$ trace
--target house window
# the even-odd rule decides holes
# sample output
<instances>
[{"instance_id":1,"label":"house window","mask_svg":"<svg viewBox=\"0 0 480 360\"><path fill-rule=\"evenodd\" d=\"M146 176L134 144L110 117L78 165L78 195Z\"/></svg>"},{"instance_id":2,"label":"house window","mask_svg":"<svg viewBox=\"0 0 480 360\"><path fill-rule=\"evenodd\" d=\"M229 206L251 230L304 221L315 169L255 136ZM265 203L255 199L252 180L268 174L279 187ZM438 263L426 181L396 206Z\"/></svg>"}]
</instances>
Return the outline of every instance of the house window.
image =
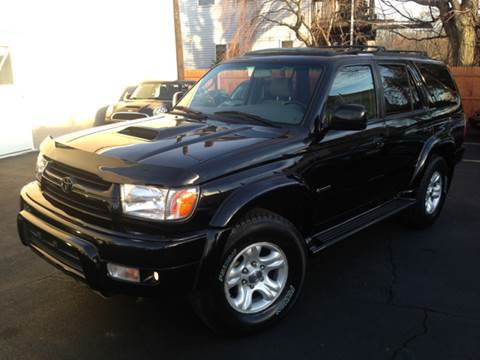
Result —
<instances>
[{"instance_id":1,"label":"house window","mask_svg":"<svg viewBox=\"0 0 480 360\"><path fill-rule=\"evenodd\" d=\"M0 46L0 85L9 85L13 84L13 76L11 60L10 52L8 47Z\"/></svg>"},{"instance_id":2,"label":"house window","mask_svg":"<svg viewBox=\"0 0 480 360\"><path fill-rule=\"evenodd\" d=\"M226 55L227 49L227 45L225 44L217 44L215 48L216 54L216 62L220 62L224 60Z\"/></svg>"},{"instance_id":3,"label":"house window","mask_svg":"<svg viewBox=\"0 0 480 360\"><path fill-rule=\"evenodd\" d=\"M285 40L287 41L282 41L281 43L281 47L284 48L293 48L293 41L291 40Z\"/></svg>"},{"instance_id":4,"label":"house window","mask_svg":"<svg viewBox=\"0 0 480 360\"><path fill-rule=\"evenodd\" d=\"M214 5L215 1L216 0L198 0L198 4L199 6L203 6Z\"/></svg>"}]
</instances>

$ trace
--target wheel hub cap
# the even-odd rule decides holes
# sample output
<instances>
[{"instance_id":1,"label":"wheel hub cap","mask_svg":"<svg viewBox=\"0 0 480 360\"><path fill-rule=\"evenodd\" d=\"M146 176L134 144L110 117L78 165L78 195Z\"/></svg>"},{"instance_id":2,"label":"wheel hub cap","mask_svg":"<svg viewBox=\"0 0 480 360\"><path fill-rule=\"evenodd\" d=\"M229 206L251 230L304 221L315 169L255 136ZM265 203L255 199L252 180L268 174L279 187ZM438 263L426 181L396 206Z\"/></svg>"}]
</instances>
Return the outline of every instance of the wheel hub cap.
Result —
<instances>
[{"instance_id":1,"label":"wheel hub cap","mask_svg":"<svg viewBox=\"0 0 480 360\"><path fill-rule=\"evenodd\" d=\"M260 242L248 246L237 255L230 264L227 270L224 282L225 295L231 307L237 311L250 314L259 312L267 308L277 300L284 288L288 277L288 265L286 256L278 246L272 243Z\"/></svg>"},{"instance_id":2,"label":"wheel hub cap","mask_svg":"<svg viewBox=\"0 0 480 360\"><path fill-rule=\"evenodd\" d=\"M425 210L427 214L433 214L438 207L441 199L443 188L443 182L441 174L436 170L432 175L429 182L426 192L425 201Z\"/></svg>"}]
</instances>

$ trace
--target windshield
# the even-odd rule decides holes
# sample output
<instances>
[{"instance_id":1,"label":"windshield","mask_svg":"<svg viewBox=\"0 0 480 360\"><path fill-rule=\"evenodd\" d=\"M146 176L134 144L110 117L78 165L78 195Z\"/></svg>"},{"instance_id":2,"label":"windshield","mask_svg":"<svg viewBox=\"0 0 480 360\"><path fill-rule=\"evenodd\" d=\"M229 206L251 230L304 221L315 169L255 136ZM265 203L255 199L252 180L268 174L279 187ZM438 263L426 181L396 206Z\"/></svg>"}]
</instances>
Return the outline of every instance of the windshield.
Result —
<instances>
[{"instance_id":1,"label":"windshield","mask_svg":"<svg viewBox=\"0 0 480 360\"><path fill-rule=\"evenodd\" d=\"M149 82L145 83L142 83L136 87L130 98L133 99L154 99L171 101L173 96L177 92L184 92L188 90L188 85L184 84L170 83Z\"/></svg>"},{"instance_id":2,"label":"windshield","mask_svg":"<svg viewBox=\"0 0 480 360\"><path fill-rule=\"evenodd\" d=\"M211 71L196 84L178 104L179 108L183 107L209 115L226 116L241 113L255 116L273 123L292 125L298 124L302 121L321 73L321 67L317 65L294 64L290 65L275 63L265 63L229 63L220 65Z\"/></svg>"}]
</instances>

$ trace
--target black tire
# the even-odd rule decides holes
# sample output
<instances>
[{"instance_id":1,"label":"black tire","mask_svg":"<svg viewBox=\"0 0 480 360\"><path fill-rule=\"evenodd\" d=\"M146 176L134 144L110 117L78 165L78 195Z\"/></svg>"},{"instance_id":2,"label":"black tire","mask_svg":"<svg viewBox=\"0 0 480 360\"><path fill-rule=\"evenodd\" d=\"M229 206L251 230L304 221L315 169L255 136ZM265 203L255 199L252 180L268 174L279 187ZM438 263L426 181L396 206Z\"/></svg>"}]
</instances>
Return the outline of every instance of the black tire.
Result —
<instances>
[{"instance_id":1,"label":"black tire","mask_svg":"<svg viewBox=\"0 0 480 360\"><path fill-rule=\"evenodd\" d=\"M445 202L448 189L449 180L449 173L447 163L442 157L434 155L430 160L424 172L416 192L416 204L407 210L405 218L407 225L408 225L418 228L424 228L432 225L438 217L442 209ZM435 173L439 173L441 176L441 189L439 202L432 212L427 211L426 201L427 195L427 190L432 177Z\"/></svg>"},{"instance_id":2,"label":"black tire","mask_svg":"<svg viewBox=\"0 0 480 360\"><path fill-rule=\"evenodd\" d=\"M108 106L106 106L101 108L97 111L97 112L95 117L93 126L96 127L96 126L100 126L105 124L106 113Z\"/></svg>"},{"instance_id":3,"label":"black tire","mask_svg":"<svg viewBox=\"0 0 480 360\"><path fill-rule=\"evenodd\" d=\"M304 240L294 225L284 218L274 213L263 210L256 210L249 213L239 221L233 229L228 239L219 259L213 267L213 274L208 275L208 285L196 292L192 297L192 303L198 315L214 332L227 333L233 335L243 334L269 326L284 316L292 307L300 295L304 280L306 269L306 253ZM266 308L253 314L247 314L239 312L230 305L223 285L226 278L226 270L234 260L235 256L250 245L259 242L265 242L273 244L281 249L287 260L288 268L285 285L274 302Z\"/></svg>"}]
</instances>

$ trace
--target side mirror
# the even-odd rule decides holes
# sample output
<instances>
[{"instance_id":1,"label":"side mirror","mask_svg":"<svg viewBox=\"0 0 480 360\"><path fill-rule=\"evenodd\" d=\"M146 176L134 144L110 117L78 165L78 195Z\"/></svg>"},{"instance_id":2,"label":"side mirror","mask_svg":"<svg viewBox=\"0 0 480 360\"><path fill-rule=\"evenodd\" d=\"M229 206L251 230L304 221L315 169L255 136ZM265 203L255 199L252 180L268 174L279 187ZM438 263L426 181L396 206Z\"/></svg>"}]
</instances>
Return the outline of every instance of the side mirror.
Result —
<instances>
[{"instance_id":1,"label":"side mirror","mask_svg":"<svg viewBox=\"0 0 480 360\"><path fill-rule=\"evenodd\" d=\"M130 92L126 92L124 95L124 100L126 100L130 99L131 95L131 93Z\"/></svg>"},{"instance_id":2,"label":"side mirror","mask_svg":"<svg viewBox=\"0 0 480 360\"><path fill-rule=\"evenodd\" d=\"M172 99L172 108L178 103L185 94L184 92L180 91L174 93Z\"/></svg>"},{"instance_id":3,"label":"side mirror","mask_svg":"<svg viewBox=\"0 0 480 360\"><path fill-rule=\"evenodd\" d=\"M351 104L344 104L339 106L335 109L331 115L329 120L328 129L337 130L362 130L366 128L367 124L367 112L365 106L361 105Z\"/></svg>"}]
</instances>

